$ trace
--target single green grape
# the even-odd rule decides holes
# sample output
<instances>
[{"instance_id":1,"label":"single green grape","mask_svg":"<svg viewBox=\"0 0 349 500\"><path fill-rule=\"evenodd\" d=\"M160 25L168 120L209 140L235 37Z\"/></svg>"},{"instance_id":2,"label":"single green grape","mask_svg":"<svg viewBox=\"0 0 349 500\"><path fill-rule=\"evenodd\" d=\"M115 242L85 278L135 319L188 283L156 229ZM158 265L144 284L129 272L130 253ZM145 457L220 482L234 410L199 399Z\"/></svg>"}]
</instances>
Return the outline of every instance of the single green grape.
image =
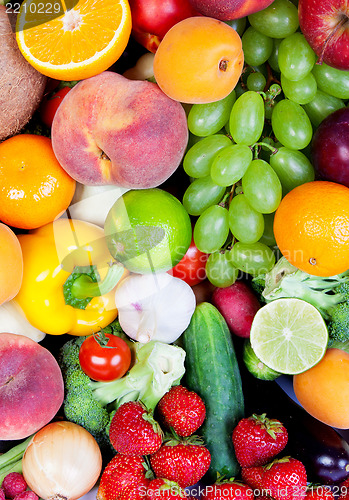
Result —
<instances>
[{"instance_id":1,"label":"single green grape","mask_svg":"<svg viewBox=\"0 0 349 500\"><path fill-rule=\"evenodd\" d=\"M263 243L259 242L251 244L236 242L230 251L230 258L233 265L238 269L253 276L255 276L269 272L273 267L275 263L275 255L271 248Z\"/></svg>"},{"instance_id":2,"label":"single green grape","mask_svg":"<svg viewBox=\"0 0 349 500\"><path fill-rule=\"evenodd\" d=\"M220 249L225 243L229 233L228 210L220 205L213 205L208 208L200 215L195 224L193 233L194 243L199 250L205 253L211 253Z\"/></svg>"},{"instance_id":3,"label":"single green grape","mask_svg":"<svg viewBox=\"0 0 349 500\"><path fill-rule=\"evenodd\" d=\"M235 91L233 90L229 95L219 101L203 104L194 104L191 108L188 115L188 128L190 132L200 137L205 137L217 133L225 125L229 118L232 107L236 99Z\"/></svg>"},{"instance_id":4,"label":"single green grape","mask_svg":"<svg viewBox=\"0 0 349 500\"><path fill-rule=\"evenodd\" d=\"M243 34L245 30L247 24L247 20L248 19L245 17L240 18L231 20L223 21L227 24L237 31L237 32L240 36L240 38Z\"/></svg>"},{"instance_id":5,"label":"single green grape","mask_svg":"<svg viewBox=\"0 0 349 500\"><path fill-rule=\"evenodd\" d=\"M301 151L289 149L285 147L281 147L276 154L272 154L270 158L270 164L278 176L282 185L283 191L283 196L296 187L305 183L313 181L315 178L315 173L313 165L305 155Z\"/></svg>"},{"instance_id":6,"label":"single green grape","mask_svg":"<svg viewBox=\"0 0 349 500\"><path fill-rule=\"evenodd\" d=\"M271 54L268 60L268 62L272 70L277 73L280 73L280 69L278 63L278 52L280 44L282 40L283 39L274 38L273 41L273 49Z\"/></svg>"},{"instance_id":7,"label":"single green grape","mask_svg":"<svg viewBox=\"0 0 349 500\"><path fill-rule=\"evenodd\" d=\"M272 128L277 140L281 142L286 148L298 150L305 148L310 142L312 138L313 130L309 117L300 105L288 99L281 99L274 107L271 118Z\"/></svg>"},{"instance_id":8,"label":"single green grape","mask_svg":"<svg viewBox=\"0 0 349 500\"><path fill-rule=\"evenodd\" d=\"M234 144L222 149L215 155L211 167L211 178L215 184L226 187L234 184L242 178L248 167L253 157L251 149L247 146L242 144Z\"/></svg>"},{"instance_id":9,"label":"single green grape","mask_svg":"<svg viewBox=\"0 0 349 500\"><path fill-rule=\"evenodd\" d=\"M257 66L262 64L266 62L270 56L272 52L273 48L273 39L261 33L251 26L249 26L244 33L241 38L242 42L242 46L244 54L245 63L251 66Z\"/></svg>"},{"instance_id":10,"label":"single green grape","mask_svg":"<svg viewBox=\"0 0 349 500\"><path fill-rule=\"evenodd\" d=\"M342 99L333 96L329 94L318 89L315 96L313 100L305 104L303 107L311 121L313 125L317 128L324 119L330 114L338 109L345 107L345 104Z\"/></svg>"},{"instance_id":11,"label":"single green grape","mask_svg":"<svg viewBox=\"0 0 349 500\"><path fill-rule=\"evenodd\" d=\"M349 71L341 70L331 67L324 63L314 65L312 72L314 75L317 83L318 89L340 99L349 99Z\"/></svg>"},{"instance_id":12,"label":"single green grape","mask_svg":"<svg viewBox=\"0 0 349 500\"><path fill-rule=\"evenodd\" d=\"M254 28L263 34L272 38L277 38L282 39L294 33L299 28L298 12L297 7L288 0L274 0L271 5L260 11L250 15L248 17L249 22Z\"/></svg>"},{"instance_id":13,"label":"single green grape","mask_svg":"<svg viewBox=\"0 0 349 500\"><path fill-rule=\"evenodd\" d=\"M296 32L282 40L279 47L278 54L278 62L280 71L288 80L295 81L302 80L312 69L316 61L316 55L306 40L303 34L299 32Z\"/></svg>"},{"instance_id":14,"label":"single green grape","mask_svg":"<svg viewBox=\"0 0 349 500\"><path fill-rule=\"evenodd\" d=\"M262 73L258 72L251 72L247 78L246 84L248 89L248 90L255 91L262 91L265 87L266 83L266 79L264 75Z\"/></svg>"},{"instance_id":15,"label":"single green grape","mask_svg":"<svg viewBox=\"0 0 349 500\"><path fill-rule=\"evenodd\" d=\"M259 159L255 159L251 163L242 179L242 186L243 192L251 206L258 212L262 213L262 214L274 212L279 206L282 196L282 188L281 183L277 175L271 166L266 161Z\"/></svg>"},{"instance_id":16,"label":"single green grape","mask_svg":"<svg viewBox=\"0 0 349 500\"><path fill-rule=\"evenodd\" d=\"M252 91L245 91L235 102L231 111L229 126L231 135L234 141L238 144L243 144L249 146L257 142L260 137L264 127L264 120L265 116L264 111L264 103L263 99L259 93Z\"/></svg>"},{"instance_id":17,"label":"single green grape","mask_svg":"<svg viewBox=\"0 0 349 500\"><path fill-rule=\"evenodd\" d=\"M220 202L225 192L225 187L219 186L213 182L210 176L206 176L206 177L195 179L187 188L183 196L183 205L189 215L197 216L203 213L207 208Z\"/></svg>"},{"instance_id":18,"label":"single green grape","mask_svg":"<svg viewBox=\"0 0 349 500\"><path fill-rule=\"evenodd\" d=\"M237 279L239 274L239 270L234 267L228 255L228 251L217 251L210 254L206 263L205 267L207 279L211 282L214 286L224 288L229 286L233 284Z\"/></svg>"},{"instance_id":19,"label":"single green grape","mask_svg":"<svg viewBox=\"0 0 349 500\"><path fill-rule=\"evenodd\" d=\"M270 247L272 247L276 246L276 242L274 234L273 228L275 213L270 213L272 214L265 214L263 215L264 219L264 231L262 236L259 241L259 242L264 244Z\"/></svg>"},{"instance_id":20,"label":"single green grape","mask_svg":"<svg viewBox=\"0 0 349 500\"><path fill-rule=\"evenodd\" d=\"M212 161L217 152L231 144L231 140L226 135L220 134L215 134L200 140L188 149L183 159L183 168L188 176L196 178L205 177L209 175Z\"/></svg>"},{"instance_id":21,"label":"single green grape","mask_svg":"<svg viewBox=\"0 0 349 500\"><path fill-rule=\"evenodd\" d=\"M229 226L231 232L236 239L244 243L256 243L261 237L264 230L264 219L262 214L258 212L251 206L246 197L245 194L240 194L233 197L229 207Z\"/></svg>"},{"instance_id":22,"label":"single green grape","mask_svg":"<svg viewBox=\"0 0 349 500\"><path fill-rule=\"evenodd\" d=\"M317 90L317 84L314 75L310 71L302 80L294 81L288 80L281 72L281 83L284 94L287 98L298 104L302 105L306 104L310 102L315 98Z\"/></svg>"}]
</instances>

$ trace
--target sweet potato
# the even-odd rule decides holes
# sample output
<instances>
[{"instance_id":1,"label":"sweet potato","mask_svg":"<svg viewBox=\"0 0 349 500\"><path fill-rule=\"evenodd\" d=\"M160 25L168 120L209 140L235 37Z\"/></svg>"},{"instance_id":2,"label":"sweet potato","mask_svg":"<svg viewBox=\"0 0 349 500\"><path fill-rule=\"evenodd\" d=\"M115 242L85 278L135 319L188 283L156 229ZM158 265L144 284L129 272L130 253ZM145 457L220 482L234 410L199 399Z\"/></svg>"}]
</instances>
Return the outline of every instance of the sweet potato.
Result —
<instances>
[{"instance_id":1,"label":"sweet potato","mask_svg":"<svg viewBox=\"0 0 349 500\"><path fill-rule=\"evenodd\" d=\"M16 19L16 14L7 14L5 6L0 5L0 119L0 141L17 133L27 124L42 99L45 88L47 77L41 74L26 61L19 50L16 40L14 27Z\"/></svg>"}]
</instances>

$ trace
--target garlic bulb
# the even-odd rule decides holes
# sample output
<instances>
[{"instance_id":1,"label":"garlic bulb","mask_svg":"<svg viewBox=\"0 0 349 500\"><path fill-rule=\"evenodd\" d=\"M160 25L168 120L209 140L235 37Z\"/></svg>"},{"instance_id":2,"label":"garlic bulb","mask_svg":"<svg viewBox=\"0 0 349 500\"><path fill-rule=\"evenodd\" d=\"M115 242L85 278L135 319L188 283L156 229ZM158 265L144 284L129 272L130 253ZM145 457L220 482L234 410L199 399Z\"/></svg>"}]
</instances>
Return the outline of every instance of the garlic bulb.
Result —
<instances>
[{"instance_id":1,"label":"garlic bulb","mask_svg":"<svg viewBox=\"0 0 349 500\"><path fill-rule=\"evenodd\" d=\"M169 344L175 341L184 331L188 326L196 305L195 295L191 287L182 280L165 273L140 275L131 273L116 287L115 301L118 312L120 325L128 336L137 341L143 343L155 340Z\"/></svg>"}]
</instances>

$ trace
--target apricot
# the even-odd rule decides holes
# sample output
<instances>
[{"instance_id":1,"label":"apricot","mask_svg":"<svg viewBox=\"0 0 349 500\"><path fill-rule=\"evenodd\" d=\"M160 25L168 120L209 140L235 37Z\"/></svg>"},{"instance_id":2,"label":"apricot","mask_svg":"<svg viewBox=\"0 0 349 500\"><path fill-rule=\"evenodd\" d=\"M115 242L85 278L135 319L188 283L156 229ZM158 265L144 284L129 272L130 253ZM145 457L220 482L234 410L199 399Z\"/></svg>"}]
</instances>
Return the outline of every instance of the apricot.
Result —
<instances>
[{"instance_id":1,"label":"apricot","mask_svg":"<svg viewBox=\"0 0 349 500\"><path fill-rule=\"evenodd\" d=\"M23 272L23 259L21 247L18 239L15 233L6 225L0 222L0 305L10 300L16 296L22 284Z\"/></svg>"},{"instance_id":2,"label":"apricot","mask_svg":"<svg viewBox=\"0 0 349 500\"><path fill-rule=\"evenodd\" d=\"M190 17L176 24L166 33L155 54L153 67L156 81L163 92L172 99L189 104L214 102L223 99L234 89L242 72L244 60L241 39L237 32L227 24L216 19L205 17Z\"/></svg>"},{"instance_id":3,"label":"apricot","mask_svg":"<svg viewBox=\"0 0 349 500\"><path fill-rule=\"evenodd\" d=\"M334 427L344 429L349 428L349 354L342 350L335 348L329 348L320 362L310 369L293 377L293 385L296 397L300 403L309 414L326 424Z\"/></svg>"}]
</instances>

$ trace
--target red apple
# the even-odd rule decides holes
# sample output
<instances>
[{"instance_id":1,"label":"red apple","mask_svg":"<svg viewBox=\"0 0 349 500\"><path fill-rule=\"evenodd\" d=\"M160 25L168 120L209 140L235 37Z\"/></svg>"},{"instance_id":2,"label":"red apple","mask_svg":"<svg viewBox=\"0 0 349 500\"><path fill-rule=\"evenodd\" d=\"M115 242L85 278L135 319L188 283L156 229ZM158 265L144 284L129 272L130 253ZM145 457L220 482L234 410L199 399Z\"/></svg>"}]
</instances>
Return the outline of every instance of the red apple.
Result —
<instances>
[{"instance_id":1,"label":"red apple","mask_svg":"<svg viewBox=\"0 0 349 500\"><path fill-rule=\"evenodd\" d=\"M324 62L330 66L342 70L349 70L349 3L345 0L299 0L298 8L300 28L309 44L312 48L319 58L318 63Z\"/></svg>"},{"instance_id":2,"label":"red apple","mask_svg":"<svg viewBox=\"0 0 349 500\"><path fill-rule=\"evenodd\" d=\"M271 5L274 0L190 0L191 5L200 13L205 16L209 16L222 21L226 21L235 19L239 19L248 15L262 10Z\"/></svg>"},{"instance_id":3,"label":"red apple","mask_svg":"<svg viewBox=\"0 0 349 500\"><path fill-rule=\"evenodd\" d=\"M349 187L349 108L345 107L338 110L332 113L321 122L313 137L312 144L312 161L315 169L318 175L321 179L339 183Z\"/></svg>"},{"instance_id":4,"label":"red apple","mask_svg":"<svg viewBox=\"0 0 349 500\"><path fill-rule=\"evenodd\" d=\"M170 28L180 21L189 17L197 16L198 12L193 8L188 0L129 0L132 16L132 35L138 42L154 54L160 42Z\"/></svg>"}]
</instances>

